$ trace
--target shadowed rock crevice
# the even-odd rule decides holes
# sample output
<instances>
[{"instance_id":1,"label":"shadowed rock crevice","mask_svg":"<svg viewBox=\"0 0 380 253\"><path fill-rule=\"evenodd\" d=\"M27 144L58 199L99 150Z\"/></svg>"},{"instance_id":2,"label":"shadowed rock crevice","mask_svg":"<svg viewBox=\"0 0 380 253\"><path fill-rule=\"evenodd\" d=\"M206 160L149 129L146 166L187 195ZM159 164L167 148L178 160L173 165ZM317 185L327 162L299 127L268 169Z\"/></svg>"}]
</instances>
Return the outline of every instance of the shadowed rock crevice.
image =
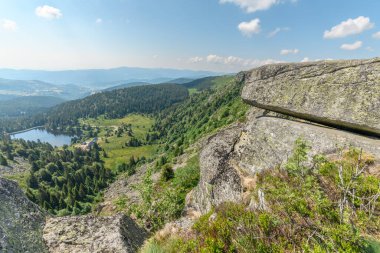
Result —
<instances>
[{"instance_id":1,"label":"shadowed rock crevice","mask_svg":"<svg viewBox=\"0 0 380 253\"><path fill-rule=\"evenodd\" d=\"M244 102L253 106L259 108L273 112L279 113L284 115L306 120L311 122L320 124L326 126L351 132L356 133L363 135L376 137L380 139L380 130L378 129L369 127L365 125L359 125L347 122L340 120L335 120L327 118L319 117L312 114L302 113L298 113L294 111L282 108L283 107L270 106L258 103L255 101L243 99Z\"/></svg>"}]
</instances>

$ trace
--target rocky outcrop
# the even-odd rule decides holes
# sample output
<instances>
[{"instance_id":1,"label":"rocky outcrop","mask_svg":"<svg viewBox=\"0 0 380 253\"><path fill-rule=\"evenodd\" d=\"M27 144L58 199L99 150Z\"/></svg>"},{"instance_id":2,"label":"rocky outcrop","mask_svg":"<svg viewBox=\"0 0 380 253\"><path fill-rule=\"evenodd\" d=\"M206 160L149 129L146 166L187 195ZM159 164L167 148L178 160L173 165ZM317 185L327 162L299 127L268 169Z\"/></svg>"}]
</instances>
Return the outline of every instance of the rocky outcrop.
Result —
<instances>
[{"instance_id":1,"label":"rocky outcrop","mask_svg":"<svg viewBox=\"0 0 380 253\"><path fill-rule=\"evenodd\" d=\"M242 99L253 106L320 123L332 126L380 136L380 57L369 60L327 61L292 64L284 63L264 66L245 73L239 76L246 82L242 94Z\"/></svg>"},{"instance_id":2,"label":"rocky outcrop","mask_svg":"<svg viewBox=\"0 0 380 253\"><path fill-rule=\"evenodd\" d=\"M202 213L209 211L212 207L226 201L240 201L241 194L242 190L241 179L237 171L231 165L230 160L234 153L234 147L239 140L242 129L242 125L235 125L233 126L221 131L216 135L209 138L204 148L200 154L200 170L201 177L198 185L190 194L187 198L188 203L187 208L189 210L193 209Z\"/></svg>"},{"instance_id":3,"label":"rocky outcrop","mask_svg":"<svg viewBox=\"0 0 380 253\"><path fill-rule=\"evenodd\" d=\"M118 215L109 217L85 216L73 217L51 218L47 220L44 232L43 237L51 253L122 253L137 252L137 250L142 244L147 235L144 231L135 224L134 221L124 215Z\"/></svg>"},{"instance_id":4,"label":"rocky outcrop","mask_svg":"<svg viewBox=\"0 0 380 253\"><path fill-rule=\"evenodd\" d=\"M18 186L17 183L6 179L0 178L0 252L28 252L32 253L37 252L47 252L42 236L42 232L45 221L45 213L36 205L29 200Z\"/></svg>"},{"instance_id":5,"label":"rocky outcrop","mask_svg":"<svg viewBox=\"0 0 380 253\"><path fill-rule=\"evenodd\" d=\"M380 165L380 139L376 136L380 134L380 58L366 61L334 61L298 64L278 64L265 66L251 71L239 74L237 79L246 82L242 94L243 100L254 106L250 112L246 123L228 128L209 138L200 155L201 177L199 185L189 194L188 199L187 209L204 213L223 202L228 201L238 202L245 201L245 192L254 187L256 174L261 171L283 166L293 151L295 141L299 138L303 139L312 147L308 155L310 163L313 156L317 154L333 155L344 149L352 147L361 148L364 152L373 156L376 162L375 167Z\"/></svg>"}]
</instances>

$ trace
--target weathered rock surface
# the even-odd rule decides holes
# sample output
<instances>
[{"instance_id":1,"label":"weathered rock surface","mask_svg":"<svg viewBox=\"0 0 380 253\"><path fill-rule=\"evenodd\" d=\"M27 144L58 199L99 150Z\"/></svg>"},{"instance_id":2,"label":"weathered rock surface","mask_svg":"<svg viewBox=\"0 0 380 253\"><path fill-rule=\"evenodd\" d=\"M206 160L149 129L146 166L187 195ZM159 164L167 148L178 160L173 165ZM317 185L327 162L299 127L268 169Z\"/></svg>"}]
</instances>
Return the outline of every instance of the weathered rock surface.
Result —
<instances>
[{"instance_id":1,"label":"weathered rock surface","mask_svg":"<svg viewBox=\"0 0 380 253\"><path fill-rule=\"evenodd\" d=\"M242 190L241 181L239 174L231 165L230 160L233 154L235 146L239 139L242 128L242 125L235 125L221 131L217 134L209 138L200 154L200 180L198 185L187 197L187 209L198 211L202 213L208 212L212 207L226 201L234 201L239 202Z\"/></svg>"},{"instance_id":2,"label":"weathered rock surface","mask_svg":"<svg viewBox=\"0 0 380 253\"><path fill-rule=\"evenodd\" d=\"M51 218L47 220L44 232L43 237L49 249L49 252L56 253L95 253L99 252L106 253L122 253L137 252L137 249L142 245L144 240L147 236L145 232L136 225L132 219L122 215L107 217L87 216L73 217Z\"/></svg>"},{"instance_id":3,"label":"weathered rock surface","mask_svg":"<svg viewBox=\"0 0 380 253\"><path fill-rule=\"evenodd\" d=\"M285 164L288 158L292 153L295 141L301 136L312 148L309 153L310 160L315 154L336 154L341 148L346 149L352 146L363 149L363 151L374 156L376 161L380 162L380 140L311 123L292 120L265 114L263 110L253 108L248 117L247 123L243 126L235 126L224 130L211 137L202 151L200 156L201 176L199 185L192 192L189 197L188 209L193 209L202 213L206 213L214 206L226 201L239 202L243 201L244 191L254 183L254 175L262 170L271 169Z\"/></svg>"},{"instance_id":4,"label":"weathered rock surface","mask_svg":"<svg viewBox=\"0 0 380 253\"><path fill-rule=\"evenodd\" d=\"M0 177L0 252L28 252L33 253L37 252L42 253L47 251L42 238L42 232L45 221L45 216L44 212L40 210L40 208L29 200L18 186L17 183Z\"/></svg>"},{"instance_id":5,"label":"weathered rock surface","mask_svg":"<svg viewBox=\"0 0 380 253\"><path fill-rule=\"evenodd\" d=\"M304 63L290 63L267 65L239 75L245 82L245 86L242 92L242 99L251 105L261 108L332 126L350 129L380 136L380 57L369 60L327 61Z\"/></svg>"}]
</instances>

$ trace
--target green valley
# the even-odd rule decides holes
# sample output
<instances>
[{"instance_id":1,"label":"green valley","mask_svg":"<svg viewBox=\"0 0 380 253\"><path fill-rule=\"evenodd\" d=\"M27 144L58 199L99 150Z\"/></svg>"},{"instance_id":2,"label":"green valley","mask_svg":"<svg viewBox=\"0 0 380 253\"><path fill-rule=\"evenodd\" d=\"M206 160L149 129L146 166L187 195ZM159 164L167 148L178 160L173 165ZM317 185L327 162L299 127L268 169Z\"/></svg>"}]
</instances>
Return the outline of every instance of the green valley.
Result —
<instances>
[{"instance_id":1,"label":"green valley","mask_svg":"<svg viewBox=\"0 0 380 253\"><path fill-rule=\"evenodd\" d=\"M156 154L158 146L157 144L146 144L147 136L154 123L154 119L149 116L134 114L132 114L120 119L106 119L103 117L99 117L96 119L89 119L81 120L80 123L83 126L88 126L92 129L97 129L98 144L101 146L105 153L102 155L106 168L113 170L117 170L117 166L129 161L132 156L137 159L143 157L150 159ZM133 139L137 139L141 143L136 147L132 147L127 144Z\"/></svg>"}]
</instances>

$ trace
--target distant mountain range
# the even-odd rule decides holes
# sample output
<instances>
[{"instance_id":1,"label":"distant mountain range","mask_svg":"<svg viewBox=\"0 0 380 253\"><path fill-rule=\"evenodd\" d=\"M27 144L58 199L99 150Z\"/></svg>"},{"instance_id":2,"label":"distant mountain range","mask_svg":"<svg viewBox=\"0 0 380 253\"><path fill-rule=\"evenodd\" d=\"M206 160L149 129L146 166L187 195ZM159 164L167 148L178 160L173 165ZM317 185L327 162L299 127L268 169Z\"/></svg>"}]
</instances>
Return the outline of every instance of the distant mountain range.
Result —
<instances>
[{"instance_id":1,"label":"distant mountain range","mask_svg":"<svg viewBox=\"0 0 380 253\"><path fill-rule=\"evenodd\" d=\"M49 83L43 81L31 80L18 80L0 79L0 100L8 100L16 97L27 96L52 96L60 98L66 100L70 100L74 99L81 98L90 94L91 90L85 87L81 87L77 85L69 84L71 85L57 85Z\"/></svg>"},{"instance_id":2,"label":"distant mountain range","mask_svg":"<svg viewBox=\"0 0 380 253\"><path fill-rule=\"evenodd\" d=\"M167 69L161 68L155 69L143 68L121 67L120 68L106 69L69 70L61 71L24 70L6 69L0 69L0 78L6 79L23 80L37 80L58 85L62 85L73 84L98 89L102 89L124 83L141 82L146 82L155 84L167 82L174 79L195 79L210 76L214 76L222 74L213 72L205 71L182 70L174 69Z\"/></svg>"}]
</instances>

